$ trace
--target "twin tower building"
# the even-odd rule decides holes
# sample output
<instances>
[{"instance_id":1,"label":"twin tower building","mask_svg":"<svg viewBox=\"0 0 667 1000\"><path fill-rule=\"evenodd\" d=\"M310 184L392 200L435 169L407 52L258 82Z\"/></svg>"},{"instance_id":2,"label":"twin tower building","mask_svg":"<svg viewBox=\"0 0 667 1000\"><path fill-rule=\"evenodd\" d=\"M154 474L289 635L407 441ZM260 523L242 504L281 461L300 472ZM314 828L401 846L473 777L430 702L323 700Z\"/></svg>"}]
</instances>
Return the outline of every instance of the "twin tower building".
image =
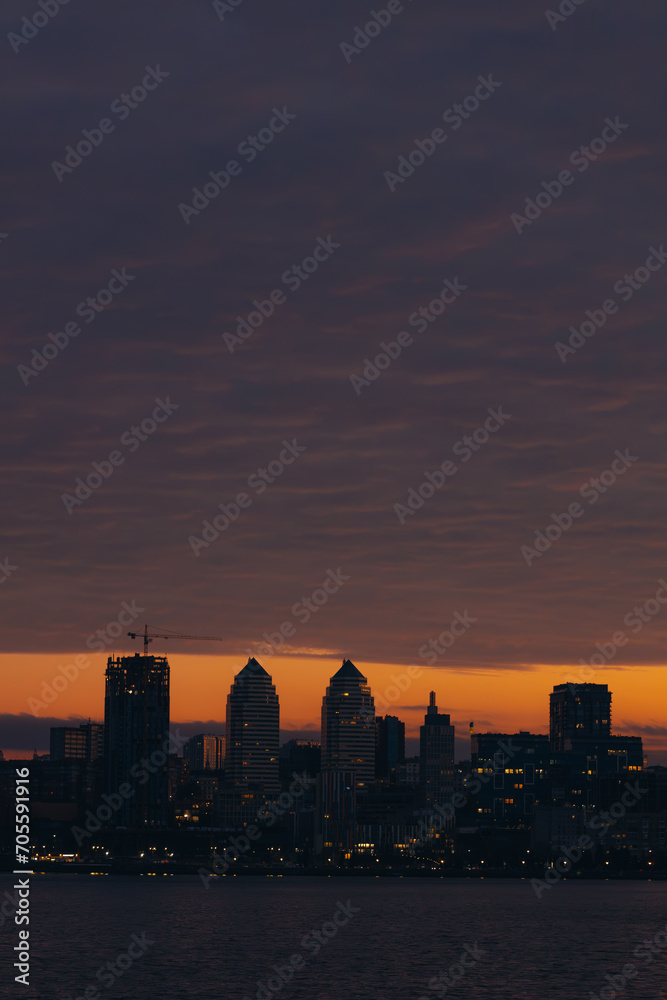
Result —
<instances>
[{"instance_id":1,"label":"twin tower building","mask_svg":"<svg viewBox=\"0 0 667 1000\"><path fill-rule=\"evenodd\" d=\"M279 700L271 677L256 659L252 658L236 676L227 700L226 725L226 780L237 785L260 783L268 794L280 791L279 768ZM330 682L323 700L321 719L321 766L323 771L331 770L354 772L356 788L362 790L375 780L375 755L376 737L374 701L366 679L350 660L345 660Z\"/></svg>"},{"instance_id":2,"label":"twin tower building","mask_svg":"<svg viewBox=\"0 0 667 1000\"><path fill-rule=\"evenodd\" d=\"M385 765L392 758L391 744L394 743L393 764L403 761L405 745L405 725L392 715L376 721L374 700L366 678L350 660L346 659L331 679L323 699L321 714L321 770L324 775L345 775L344 784L352 784L357 793L367 792L376 779L386 773L376 755L379 748ZM252 657L235 678L228 698L226 720L226 780L236 785L260 783L266 793L279 790L279 701L270 674ZM435 692L431 692L429 705L420 732L419 781L427 802L439 801L442 795L453 790L455 728L450 722L450 716L437 711Z\"/></svg>"},{"instance_id":3,"label":"twin tower building","mask_svg":"<svg viewBox=\"0 0 667 1000\"><path fill-rule=\"evenodd\" d=\"M165 657L137 654L109 659L106 674L104 749L107 789L116 792L124 783L141 785L141 795L130 796L115 821L125 826L166 826L168 806L167 757L176 750L169 726L169 664ZM331 679L323 699L321 715L321 768L320 787L325 801L342 801L369 792L374 782L387 774L387 767L401 763L405 755L405 724L389 715L376 721L374 700L366 678L348 658ZM253 656L235 677L227 699L224 774L225 789L253 792L266 799L281 794L279 763L280 736L279 699L270 675ZM436 800L451 786L454 764L454 730L448 715L438 714L433 692L420 734L419 781L428 801Z\"/></svg>"}]
</instances>

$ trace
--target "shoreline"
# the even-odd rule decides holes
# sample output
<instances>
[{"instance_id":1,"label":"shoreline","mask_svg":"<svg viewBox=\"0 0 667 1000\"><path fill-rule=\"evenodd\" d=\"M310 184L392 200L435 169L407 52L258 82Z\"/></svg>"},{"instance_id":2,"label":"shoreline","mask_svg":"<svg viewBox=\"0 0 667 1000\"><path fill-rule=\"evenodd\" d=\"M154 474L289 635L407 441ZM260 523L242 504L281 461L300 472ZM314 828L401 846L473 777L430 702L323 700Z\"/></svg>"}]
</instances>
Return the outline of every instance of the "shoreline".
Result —
<instances>
[{"instance_id":1,"label":"shoreline","mask_svg":"<svg viewBox=\"0 0 667 1000\"><path fill-rule=\"evenodd\" d=\"M224 874L211 876L211 883L240 876L265 877L310 878L314 877L419 878L486 880L494 879L523 881L544 878L545 868L525 870L511 869L490 869L485 871L460 869L361 868L331 867L294 868L279 866L243 866ZM139 877L191 876L196 878L201 867L205 867L206 861L189 864L163 864L135 865L128 863L113 864L40 862L32 862L32 872L36 875L130 876ZM593 870L574 872L561 876L562 881L667 881L667 870L606 872ZM12 869L3 865L0 869L0 875L12 875Z\"/></svg>"}]
</instances>

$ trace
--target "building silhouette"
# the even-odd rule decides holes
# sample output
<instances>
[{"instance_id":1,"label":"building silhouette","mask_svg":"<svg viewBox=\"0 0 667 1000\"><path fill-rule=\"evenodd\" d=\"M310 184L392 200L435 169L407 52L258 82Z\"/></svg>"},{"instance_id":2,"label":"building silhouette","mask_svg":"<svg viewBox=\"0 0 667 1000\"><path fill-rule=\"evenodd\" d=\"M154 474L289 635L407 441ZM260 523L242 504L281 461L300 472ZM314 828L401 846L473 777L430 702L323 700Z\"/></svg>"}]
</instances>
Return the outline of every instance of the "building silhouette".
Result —
<instances>
[{"instance_id":1,"label":"building silhouette","mask_svg":"<svg viewBox=\"0 0 667 1000\"><path fill-rule=\"evenodd\" d=\"M583 738L602 738L611 736L611 695L606 684L582 683L577 684L567 683L554 686L550 699L550 737L551 749L555 751L563 751L570 748L573 740Z\"/></svg>"},{"instance_id":2,"label":"building silhouette","mask_svg":"<svg viewBox=\"0 0 667 1000\"><path fill-rule=\"evenodd\" d=\"M322 703L321 726L322 770L339 770L355 772L357 791L363 791L375 780L375 712L373 698L367 680L350 660L346 659L339 670L331 679Z\"/></svg>"},{"instance_id":3,"label":"building silhouette","mask_svg":"<svg viewBox=\"0 0 667 1000\"><path fill-rule=\"evenodd\" d=\"M420 760L419 756L413 756L404 760L398 767L397 772L397 780L399 784L415 786L419 784L420 778Z\"/></svg>"},{"instance_id":4,"label":"building silhouette","mask_svg":"<svg viewBox=\"0 0 667 1000\"><path fill-rule=\"evenodd\" d=\"M420 728L420 780L427 804L441 803L454 792L454 747L455 727L450 724L450 715L438 713L436 702L436 694L432 691L429 696L429 704L423 725Z\"/></svg>"},{"instance_id":5,"label":"building silhouette","mask_svg":"<svg viewBox=\"0 0 667 1000\"><path fill-rule=\"evenodd\" d=\"M168 812L169 685L169 666L166 657L137 654L108 659L106 674L104 742L105 750L106 789L109 795L117 795L124 784L134 791L123 798L122 805L115 811L110 821L113 825L133 828L142 827L161 828L167 826Z\"/></svg>"},{"instance_id":6,"label":"building silhouette","mask_svg":"<svg viewBox=\"0 0 667 1000\"><path fill-rule=\"evenodd\" d=\"M190 738L184 747L183 760L187 761L189 773L194 773L209 770L218 770L224 766L225 752L225 738L211 734L200 734Z\"/></svg>"},{"instance_id":7,"label":"building silhouette","mask_svg":"<svg viewBox=\"0 0 667 1000\"><path fill-rule=\"evenodd\" d=\"M405 723L395 716L376 716L376 778L396 781L398 765L405 760Z\"/></svg>"},{"instance_id":8,"label":"building silhouette","mask_svg":"<svg viewBox=\"0 0 667 1000\"><path fill-rule=\"evenodd\" d=\"M281 782L286 782L291 779L294 772L301 774L306 773L315 778L321 770L321 748L320 743L303 739L292 739L282 744L280 751Z\"/></svg>"},{"instance_id":9,"label":"building silhouette","mask_svg":"<svg viewBox=\"0 0 667 1000\"><path fill-rule=\"evenodd\" d=\"M279 768L279 699L271 677L253 656L235 677L228 696L226 712L226 748L225 769L227 782L235 786L259 785L266 794L273 794L280 791Z\"/></svg>"},{"instance_id":10,"label":"building silhouette","mask_svg":"<svg viewBox=\"0 0 667 1000\"><path fill-rule=\"evenodd\" d=\"M104 725L91 722L74 727L51 727L50 732L50 746L49 759L53 761L69 759L77 759L92 762L103 757L104 753Z\"/></svg>"},{"instance_id":11,"label":"building silhouette","mask_svg":"<svg viewBox=\"0 0 667 1000\"><path fill-rule=\"evenodd\" d=\"M350 855L355 844L356 808L356 775L354 771L340 769L321 771L317 781L315 851L336 865L343 858Z\"/></svg>"},{"instance_id":12,"label":"building silhouette","mask_svg":"<svg viewBox=\"0 0 667 1000\"><path fill-rule=\"evenodd\" d=\"M471 775L483 777L477 782L481 787L475 796L476 818L480 823L501 822L510 827L529 827L536 807L549 805L551 801L551 785L548 779L551 756L548 736L522 731L514 734L492 733L476 733L471 735Z\"/></svg>"}]
</instances>

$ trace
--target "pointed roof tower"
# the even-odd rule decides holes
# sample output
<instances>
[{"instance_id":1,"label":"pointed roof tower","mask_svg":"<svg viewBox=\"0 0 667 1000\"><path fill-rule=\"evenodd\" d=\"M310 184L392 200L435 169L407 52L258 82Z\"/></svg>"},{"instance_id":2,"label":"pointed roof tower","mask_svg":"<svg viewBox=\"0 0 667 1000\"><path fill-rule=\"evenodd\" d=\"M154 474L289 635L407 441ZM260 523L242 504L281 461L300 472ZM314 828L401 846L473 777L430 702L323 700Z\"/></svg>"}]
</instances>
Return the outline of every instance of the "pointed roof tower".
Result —
<instances>
[{"instance_id":1,"label":"pointed roof tower","mask_svg":"<svg viewBox=\"0 0 667 1000\"><path fill-rule=\"evenodd\" d=\"M255 658L249 658L247 663L236 676L236 678L250 675L253 676L265 676L270 678L269 674Z\"/></svg>"},{"instance_id":2,"label":"pointed roof tower","mask_svg":"<svg viewBox=\"0 0 667 1000\"><path fill-rule=\"evenodd\" d=\"M345 659L340 668L333 676L330 680L339 679L356 679L361 678L365 684L366 679L362 673L358 669L349 659Z\"/></svg>"}]
</instances>

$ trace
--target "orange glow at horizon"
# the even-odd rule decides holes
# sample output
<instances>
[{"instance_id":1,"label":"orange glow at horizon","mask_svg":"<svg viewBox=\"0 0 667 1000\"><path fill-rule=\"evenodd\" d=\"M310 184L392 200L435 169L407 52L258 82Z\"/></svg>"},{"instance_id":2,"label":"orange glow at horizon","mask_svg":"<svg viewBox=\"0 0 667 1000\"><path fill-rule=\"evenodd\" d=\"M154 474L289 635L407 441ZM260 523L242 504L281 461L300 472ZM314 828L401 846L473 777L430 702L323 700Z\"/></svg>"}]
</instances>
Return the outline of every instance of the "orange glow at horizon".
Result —
<instances>
[{"instance_id":1,"label":"orange glow at horizon","mask_svg":"<svg viewBox=\"0 0 667 1000\"><path fill-rule=\"evenodd\" d=\"M428 704L429 692L434 689L439 710L450 714L460 736L467 735L469 722L474 719L476 731L516 732L521 729L539 733L548 733L548 696L554 685L577 676L577 666L537 665L521 670L422 667L420 676L408 677L408 666L355 662L371 686L378 714L396 714L406 722L406 735L416 737ZM5 680L3 688L3 713L24 713L63 719L74 716L102 721L104 714L104 676L107 654L90 654L90 665L47 705L44 684L63 676L58 666L74 663L74 654L1 654L0 664ZM227 695L234 676L246 662L246 657L179 654L167 651L171 672L171 718L176 722L224 722ZM654 714L663 701L664 682L660 668L639 666L617 669L601 668L588 680L607 684L612 692L612 730L615 734L642 735L650 764L667 757L667 737L660 734L648 735L632 727L650 725L665 726ZM278 656L259 658L272 677L280 698L282 730L312 730L314 740L319 740L321 702L330 678L340 665L340 658L315 658ZM0 732L0 749L11 749Z\"/></svg>"}]
</instances>

